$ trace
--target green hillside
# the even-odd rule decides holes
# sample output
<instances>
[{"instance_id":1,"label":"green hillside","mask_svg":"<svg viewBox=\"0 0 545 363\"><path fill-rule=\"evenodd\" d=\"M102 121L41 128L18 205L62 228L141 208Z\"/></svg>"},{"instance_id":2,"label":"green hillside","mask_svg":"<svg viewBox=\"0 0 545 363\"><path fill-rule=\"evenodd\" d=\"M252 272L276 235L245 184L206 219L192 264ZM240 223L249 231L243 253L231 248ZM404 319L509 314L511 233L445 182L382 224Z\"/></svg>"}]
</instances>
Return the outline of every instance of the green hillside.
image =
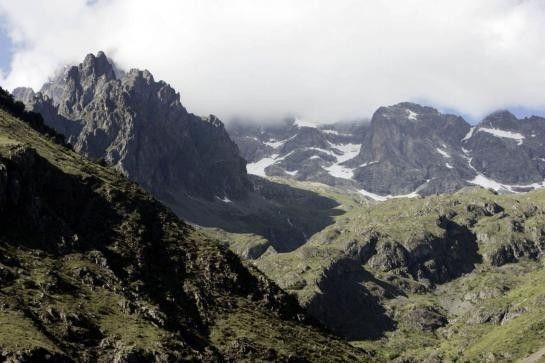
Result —
<instances>
[{"instance_id":1,"label":"green hillside","mask_svg":"<svg viewBox=\"0 0 545 363\"><path fill-rule=\"evenodd\" d=\"M81 157L62 144L62 138L53 133L45 134L38 116L23 111L3 93L0 123L0 361L108 362L235 361L365 361L367 354L327 333L305 314L294 299L282 291L253 267L244 263L220 244L180 221L167 209L115 171Z\"/></svg>"}]
</instances>

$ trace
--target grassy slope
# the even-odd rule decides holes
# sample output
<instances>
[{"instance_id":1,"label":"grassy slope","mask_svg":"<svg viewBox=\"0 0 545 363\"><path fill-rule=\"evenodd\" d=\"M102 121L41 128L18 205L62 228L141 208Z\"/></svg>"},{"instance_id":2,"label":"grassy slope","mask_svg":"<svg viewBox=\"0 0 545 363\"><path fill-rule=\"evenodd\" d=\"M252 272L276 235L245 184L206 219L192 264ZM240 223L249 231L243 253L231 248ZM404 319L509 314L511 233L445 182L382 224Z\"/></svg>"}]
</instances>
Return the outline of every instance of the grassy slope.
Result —
<instances>
[{"instance_id":1,"label":"grassy slope","mask_svg":"<svg viewBox=\"0 0 545 363\"><path fill-rule=\"evenodd\" d=\"M285 181L299 187L303 187L339 201L340 207L345 213L337 217L335 223L311 237L308 243L291 253L267 255L253 262L262 270L281 285L296 294L303 305L320 292L317 284L323 271L344 255L351 242L365 240L374 230L410 247L411 241L442 233L436 222L439 215L454 214L453 221L462 225L468 225L478 238L478 252L483 258L474 271L441 285L427 293L408 293L406 297L383 298L381 303L398 324L394 331L384 333L383 339L353 342L354 345L375 351L387 361L401 355L421 359L431 356L454 361L483 361L489 359L500 361L512 361L526 356L545 345L545 270L540 262L522 257L515 263L509 263L500 267L491 266L490 259L498 250L514 241L535 240L540 229L545 227L545 190L516 195L498 195L479 188L468 188L451 196L436 196L420 199L396 199L381 203L367 202L356 196L346 195L326 186ZM406 317L407 311L420 306L435 306L445 311L449 321L448 325L433 332L424 331L415 327ZM467 208L471 205L482 205L486 203L498 203L505 211L491 216L476 215ZM481 312L494 311L500 316L507 313L506 321L478 323ZM365 269L379 282L388 283L391 274L373 270L371 266L365 264ZM516 221L522 221L523 230L514 232L512 226ZM368 281L363 284L370 288L378 288L376 282ZM407 279L409 284L419 284L411 279Z\"/></svg>"},{"instance_id":2,"label":"grassy slope","mask_svg":"<svg viewBox=\"0 0 545 363\"><path fill-rule=\"evenodd\" d=\"M28 145L67 178L85 183L90 180L95 194L112 202L110 206L120 218L119 222L104 221L103 229L114 223L114 234L119 240L101 240L100 233L92 243L102 252L97 255L95 250L46 251L26 246L26 242L4 236L0 244L0 268L12 276L12 280L0 280L0 349L7 353L42 347L51 352L60 352L75 360L92 360L110 350L116 354L124 351L144 350L156 358L175 350L182 352L177 358L215 360L222 355L240 360L257 359L265 354L272 354L282 360L288 356L303 357L312 361L366 360L364 353L312 326L282 312L288 299L255 270L250 274L216 242L176 221L172 214L152 200L146 193L111 169L102 167L45 138L0 109L0 156L8 157L22 145ZM190 258L181 268L187 268L182 290L195 295L196 302L173 301L173 305L193 304L200 314L192 321L191 313L183 310L177 314L189 314L179 323L166 312L167 323L162 323L164 306L173 300L163 294L178 294L177 290L168 290L180 282L170 280L175 275L157 275L169 266L152 266L158 270L146 278L146 264L141 265L136 258L147 258L145 254L164 250L167 257ZM149 241L145 237L157 227L145 225L149 215L162 221L160 235L163 240ZM120 269L112 268L118 259L129 259ZM165 285L165 291L152 286L147 278ZM107 258L104 264L100 261L104 253L115 259ZM248 340L240 340L245 335L251 336ZM132 276L145 276L144 280ZM216 274L212 268L220 268Z\"/></svg>"}]
</instances>

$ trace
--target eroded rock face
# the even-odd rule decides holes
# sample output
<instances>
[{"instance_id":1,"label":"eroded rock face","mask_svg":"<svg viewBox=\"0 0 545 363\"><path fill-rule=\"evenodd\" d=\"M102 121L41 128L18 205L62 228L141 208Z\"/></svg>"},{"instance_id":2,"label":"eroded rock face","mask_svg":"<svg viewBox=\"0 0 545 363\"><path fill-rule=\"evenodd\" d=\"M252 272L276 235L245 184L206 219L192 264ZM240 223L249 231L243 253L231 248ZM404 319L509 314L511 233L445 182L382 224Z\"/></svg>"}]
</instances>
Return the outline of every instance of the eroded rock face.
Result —
<instances>
[{"instance_id":1,"label":"eroded rock face","mask_svg":"<svg viewBox=\"0 0 545 363\"><path fill-rule=\"evenodd\" d=\"M15 89L14 95L36 111L42 113L46 123L67 137L67 141L74 146L75 150L93 159L104 158L106 162L162 199L171 199L188 194L209 199L216 197L234 199L244 196L250 187L245 170L245 161L239 156L237 147L229 138L222 123L214 115L204 119L188 113L181 103L179 94L164 81L155 81L150 72L134 69L122 74L103 53L99 52L96 56L90 53L81 64L69 68L61 75L44 85L38 94L28 89Z\"/></svg>"},{"instance_id":2,"label":"eroded rock face","mask_svg":"<svg viewBox=\"0 0 545 363\"><path fill-rule=\"evenodd\" d=\"M432 194L436 192L452 192L465 185L464 179L470 179L474 173L468 166L459 147L459 142L471 127L459 116L443 114L432 108L409 103L402 103L394 106L379 108L373 116L359 155L350 164L367 165L355 171L355 179L365 185L367 190L380 194L408 194L420 188L422 194Z\"/></svg>"}]
</instances>

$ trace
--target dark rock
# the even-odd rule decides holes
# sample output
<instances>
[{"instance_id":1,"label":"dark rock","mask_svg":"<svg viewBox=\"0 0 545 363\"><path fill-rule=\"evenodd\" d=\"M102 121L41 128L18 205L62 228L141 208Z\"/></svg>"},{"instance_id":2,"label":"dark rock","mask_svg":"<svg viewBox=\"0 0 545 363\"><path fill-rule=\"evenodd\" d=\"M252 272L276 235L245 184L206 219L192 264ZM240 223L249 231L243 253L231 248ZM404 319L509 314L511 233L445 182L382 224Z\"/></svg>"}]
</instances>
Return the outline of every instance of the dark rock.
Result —
<instances>
[{"instance_id":1,"label":"dark rock","mask_svg":"<svg viewBox=\"0 0 545 363\"><path fill-rule=\"evenodd\" d=\"M34 110L42 113L46 123L65 135L75 150L93 159L101 159L114 167L161 199L183 198L187 193L210 200L218 196L234 199L243 197L251 188L245 172L245 162L238 154L238 148L229 138L221 122L214 116L201 118L187 112L180 102L180 95L164 82L156 82L148 71L141 71L134 69L118 78L113 63L100 51L96 56L89 54L81 64L72 67L52 81L44 85L37 95L24 88L14 91L15 96L23 101Z\"/></svg>"},{"instance_id":2,"label":"dark rock","mask_svg":"<svg viewBox=\"0 0 545 363\"><path fill-rule=\"evenodd\" d=\"M0 347L0 359L7 363L32 363L36 362L59 363L71 363L74 361L67 356L61 353L57 352L52 352L44 348L40 347L35 347L37 348L26 349L14 352L3 351Z\"/></svg>"},{"instance_id":3,"label":"dark rock","mask_svg":"<svg viewBox=\"0 0 545 363\"><path fill-rule=\"evenodd\" d=\"M405 323L413 328L427 332L431 332L436 330L441 327L447 325L448 321L446 317L444 312L435 307L431 306L413 306L404 312L402 319Z\"/></svg>"}]
</instances>

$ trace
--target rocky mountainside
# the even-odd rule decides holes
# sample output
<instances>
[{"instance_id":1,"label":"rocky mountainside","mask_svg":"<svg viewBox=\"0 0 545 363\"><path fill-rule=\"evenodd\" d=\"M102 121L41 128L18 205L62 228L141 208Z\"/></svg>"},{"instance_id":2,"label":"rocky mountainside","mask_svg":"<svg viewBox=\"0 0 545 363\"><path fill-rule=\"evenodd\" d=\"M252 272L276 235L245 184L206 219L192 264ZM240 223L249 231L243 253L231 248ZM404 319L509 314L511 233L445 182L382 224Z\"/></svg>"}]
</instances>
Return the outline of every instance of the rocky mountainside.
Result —
<instances>
[{"instance_id":1,"label":"rocky mountainside","mask_svg":"<svg viewBox=\"0 0 545 363\"><path fill-rule=\"evenodd\" d=\"M208 199L220 198L239 199L251 188L245 170L245 162L239 155L237 147L229 138L221 122L214 116L202 118L187 112L180 101L180 95L164 81L155 81L150 72L132 69L126 73L119 72L102 51L95 55L89 54L81 64L70 67L48 83L37 93L29 89L21 88L14 90L14 96L25 103L33 110L42 114L47 124L63 134L76 151L92 159L102 159L161 199L166 200L175 200L188 194Z\"/></svg>"},{"instance_id":2,"label":"rocky mountainside","mask_svg":"<svg viewBox=\"0 0 545 363\"><path fill-rule=\"evenodd\" d=\"M219 227L232 232L258 234L268 240L247 253L254 255L270 248L275 251L289 251L303 243L311 235L330 223L335 203L305 191L292 189L264 180L251 180L245 169L246 161L240 156L237 146L231 140L222 123L214 116L202 118L187 112L180 100L180 95L164 81L155 81L150 72L133 69L123 73L103 52L87 55L81 64L69 67L43 86L39 93L25 87L14 90L14 96L32 110L41 113L46 124L65 136L68 143L78 152L89 158L108 164L141 186L170 208L180 217L192 223L207 227Z\"/></svg>"},{"instance_id":3,"label":"rocky mountainside","mask_svg":"<svg viewBox=\"0 0 545 363\"><path fill-rule=\"evenodd\" d=\"M512 362L541 350L545 331L545 190L519 194L502 195L477 187L464 188L454 194L417 198L397 198L379 203L370 201L362 204L360 198L340 193L337 189L314 184L308 188L338 200L345 213L336 218L336 222L310 238L305 245L290 253L263 256L254 261L256 265L288 291L295 293L311 314L337 333L353 341L354 345L374 351L377 358L399 362L441 362L445 361L476 362Z\"/></svg>"},{"instance_id":4,"label":"rocky mountainside","mask_svg":"<svg viewBox=\"0 0 545 363\"><path fill-rule=\"evenodd\" d=\"M308 318L294 300L252 267L241 262L234 254L183 222L144 191L112 168L104 167L77 154L64 145L36 114L26 112L0 89L0 360L10 362L89 362L260 361L267 360L291 362L322 361L363 361L369 358L364 352L330 336ZM44 128L45 134L34 130Z\"/></svg>"},{"instance_id":5,"label":"rocky mountainside","mask_svg":"<svg viewBox=\"0 0 545 363\"><path fill-rule=\"evenodd\" d=\"M316 181L335 186L341 186L377 200L383 200L393 196L405 195L410 196L454 192L467 185L478 185L504 192L525 191L544 186L545 174L545 118L534 117L519 120L507 111L495 112L473 128L462 118L455 115L443 114L432 108L410 103L402 103L392 106L379 108L368 123L319 126L298 122L288 122L279 126L249 126L239 122L228 126L229 132L247 160L249 173L265 176L279 176L302 181Z\"/></svg>"}]
</instances>

